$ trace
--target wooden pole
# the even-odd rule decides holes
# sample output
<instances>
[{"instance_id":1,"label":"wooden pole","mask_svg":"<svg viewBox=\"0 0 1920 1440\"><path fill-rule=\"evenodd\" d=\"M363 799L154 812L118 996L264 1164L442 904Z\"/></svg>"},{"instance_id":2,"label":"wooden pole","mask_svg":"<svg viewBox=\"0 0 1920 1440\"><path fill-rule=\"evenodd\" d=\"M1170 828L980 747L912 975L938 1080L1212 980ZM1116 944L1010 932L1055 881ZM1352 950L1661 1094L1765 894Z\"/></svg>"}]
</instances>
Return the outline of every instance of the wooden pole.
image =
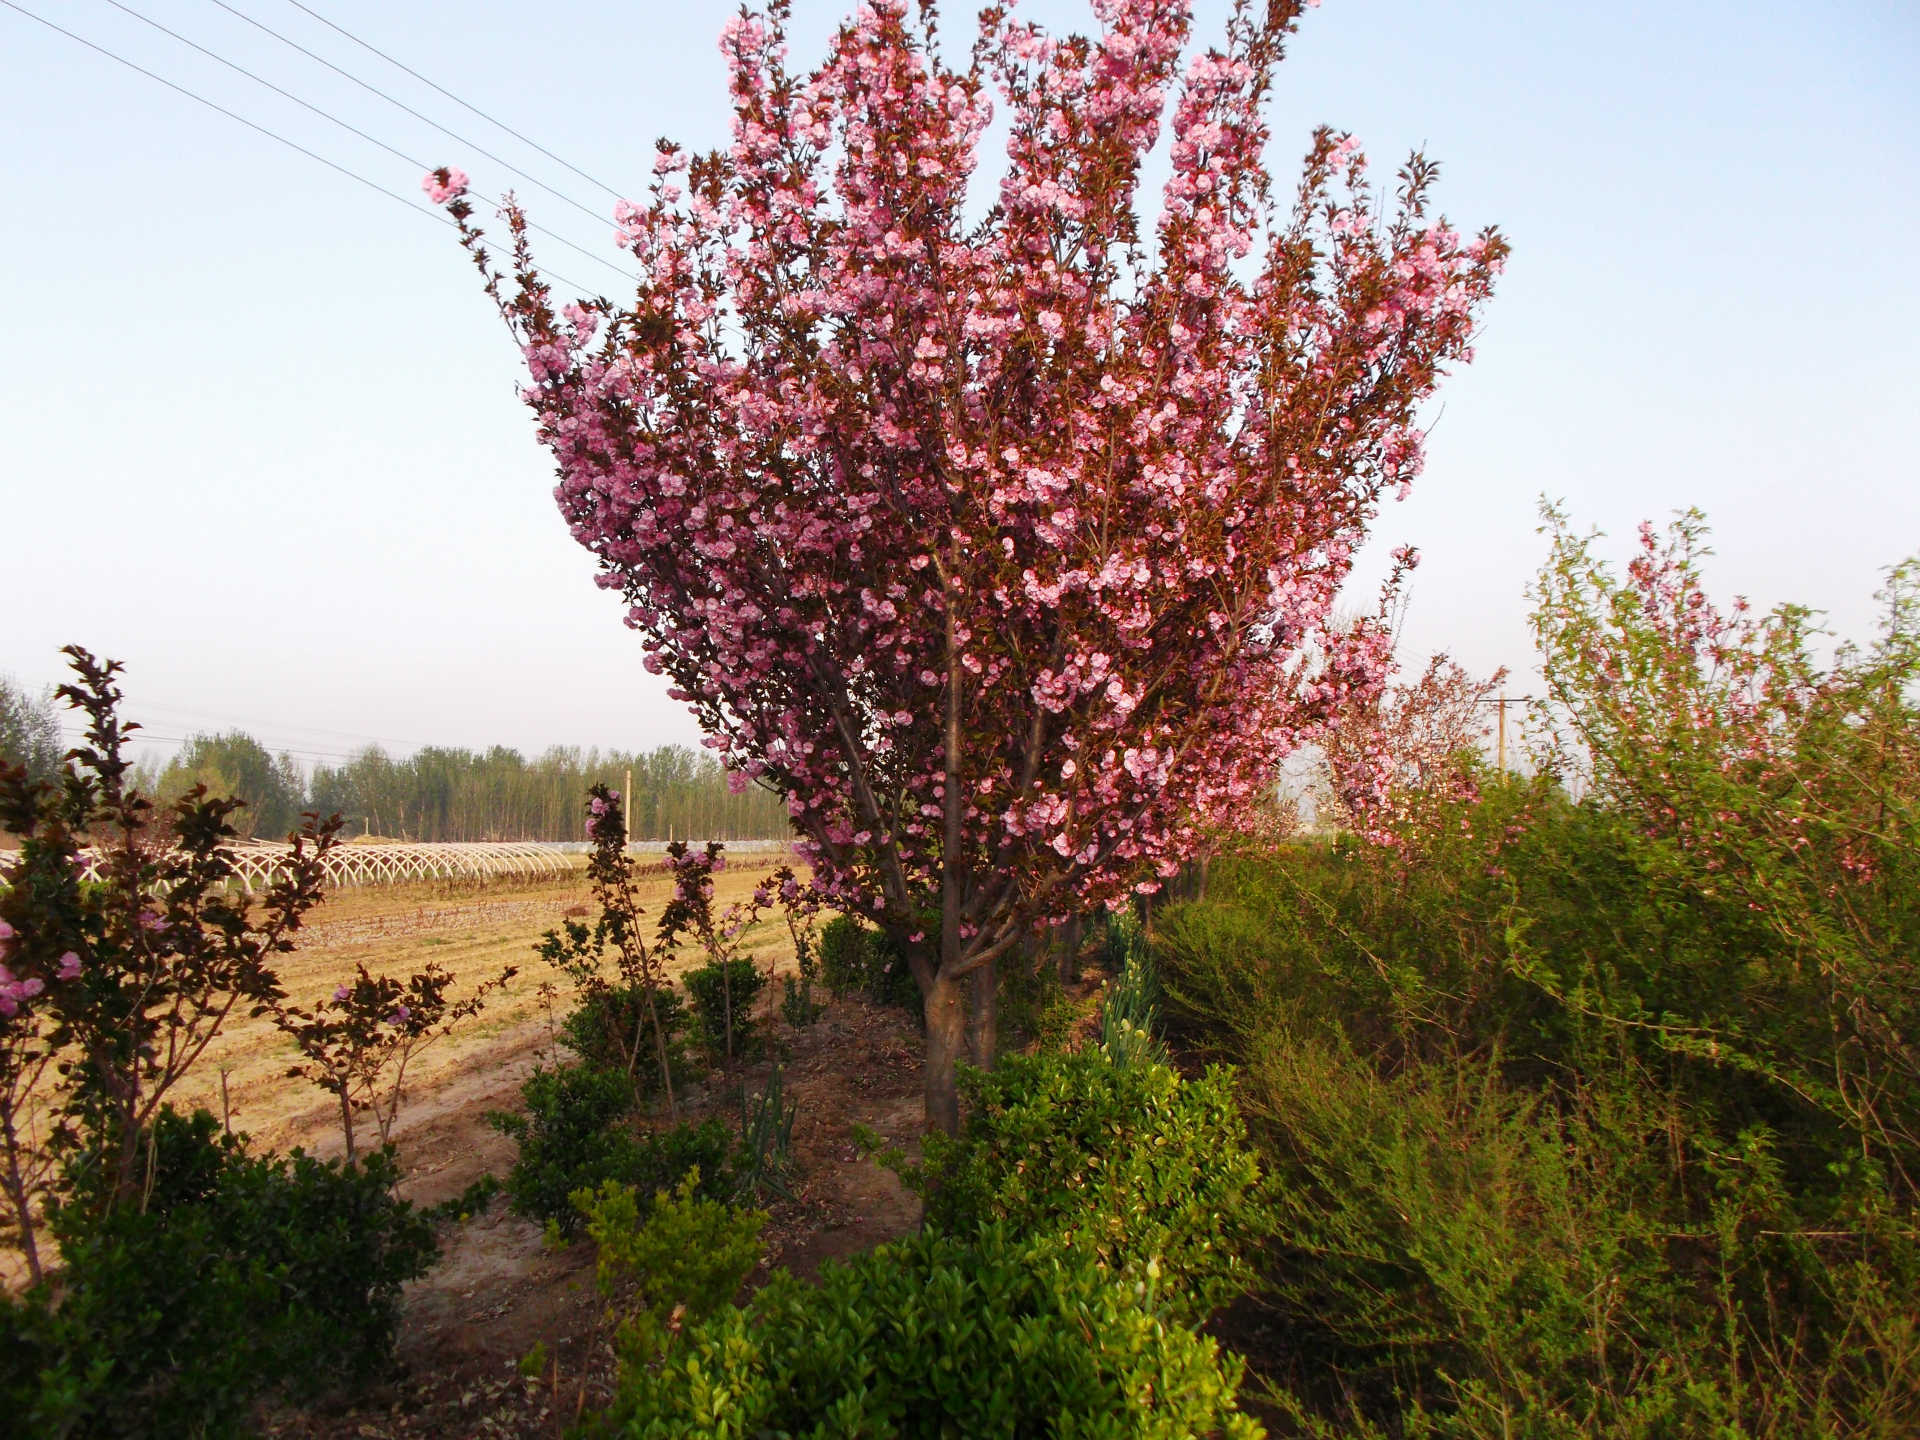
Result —
<instances>
[{"instance_id":1,"label":"wooden pole","mask_svg":"<svg viewBox=\"0 0 1920 1440\"><path fill-rule=\"evenodd\" d=\"M625 773L625 787L622 792L623 814L623 831L626 846L632 844L631 808L632 788L632 770L629 766Z\"/></svg>"}]
</instances>

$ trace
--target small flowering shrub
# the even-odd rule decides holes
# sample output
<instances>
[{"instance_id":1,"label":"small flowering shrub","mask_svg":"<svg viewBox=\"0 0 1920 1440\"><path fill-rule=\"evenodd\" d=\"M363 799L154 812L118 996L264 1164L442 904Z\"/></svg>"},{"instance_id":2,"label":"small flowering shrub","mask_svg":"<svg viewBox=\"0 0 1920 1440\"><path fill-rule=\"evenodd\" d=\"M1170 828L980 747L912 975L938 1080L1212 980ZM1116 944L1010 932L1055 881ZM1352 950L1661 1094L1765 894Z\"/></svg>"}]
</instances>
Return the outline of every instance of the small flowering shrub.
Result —
<instances>
[{"instance_id":1,"label":"small flowering shrub","mask_svg":"<svg viewBox=\"0 0 1920 1440\"><path fill-rule=\"evenodd\" d=\"M803 885L790 866L782 866L773 877L795 953L796 973L782 977L781 1016L794 1029L808 1028L816 1022L825 1009L825 1002L815 999L814 989L821 979L820 932L818 917L821 907L819 899L810 886Z\"/></svg>"},{"instance_id":2,"label":"small flowering shrub","mask_svg":"<svg viewBox=\"0 0 1920 1440\"><path fill-rule=\"evenodd\" d=\"M942 1233L966 1236L988 1221L1003 1222L1018 1235L1060 1234L1116 1275L1137 1279L1151 1262L1167 1280L1162 1297L1171 1312L1197 1322L1246 1289L1253 1275L1246 1254L1260 1233L1259 1172L1225 1072L1187 1081L1163 1065L1115 1066L1096 1050L1071 1055L1007 1056L993 1072L962 1071L966 1116L959 1136L927 1135L924 1167L909 1176L926 1197L925 1224Z\"/></svg>"},{"instance_id":3,"label":"small flowering shrub","mask_svg":"<svg viewBox=\"0 0 1920 1440\"><path fill-rule=\"evenodd\" d=\"M118 665L68 646L75 681L57 695L88 718L85 740L67 756L59 785L31 779L21 767L0 765L0 826L21 838L20 853L0 896L0 1192L32 1279L44 1273L35 1217L48 1198L65 1190L69 1208L102 1222L111 1211L146 1209L144 1177L153 1171L154 1124L169 1096L236 1009L257 1014L282 996L273 965L321 894L321 863L338 826L309 816L282 871L257 905L233 885L231 817L241 804L191 789L162 814L130 787L123 742L137 727L119 720Z\"/></svg>"},{"instance_id":4,"label":"small flowering shrub","mask_svg":"<svg viewBox=\"0 0 1920 1440\"><path fill-rule=\"evenodd\" d=\"M746 1440L761 1436L1098 1436L1121 1440L1253 1440L1266 1432L1235 1405L1241 1364L1173 1317L1165 1303L1174 1286L1155 1269L1121 1279L1053 1238L1019 1238L1005 1226L993 1225L967 1237L925 1233L822 1268L816 1285L780 1273L743 1308L728 1307L680 1332L655 1363L626 1360L613 1406L584 1425L586 1436Z\"/></svg>"},{"instance_id":5,"label":"small flowering shrub","mask_svg":"<svg viewBox=\"0 0 1920 1440\"><path fill-rule=\"evenodd\" d=\"M683 842L673 842L667 851L674 878L674 895L661 912L658 945L671 950L690 940L706 955L706 964L684 975L701 1044L712 1062L728 1064L757 1052L760 1041L752 1011L759 994L770 982L741 951L745 935L777 899L788 898L789 917L796 903L815 904L810 897L803 902L790 868L762 882L746 901L737 902L717 916L713 908L713 875L725 868L724 844L709 841L702 852L694 852Z\"/></svg>"},{"instance_id":6,"label":"small flowering shrub","mask_svg":"<svg viewBox=\"0 0 1920 1440\"><path fill-rule=\"evenodd\" d=\"M587 872L599 914L592 928L571 920L543 937L536 953L572 980L585 1019L569 1023L569 1034L587 1047L576 1049L591 1067L618 1063L636 1104L656 1086L665 1097L670 1118L677 1118L674 1086L676 1063L682 1058L675 1032L681 1010L666 973L674 951L673 937L663 934L650 944L642 927L636 864L629 852L619 793L597 784L588 791L586 830L592 845ZM605 974L610 953L614 972L612 979ZM647 1081L640 1080L643 1067L651 1071Z\"/></svg>"},{"instance_id":7,"label":"small flowering shrub","mask_svg":"<svg viewBox=\"0 0 1920 1440\"><path fill-rule=\"evenodd\" d=\"M180 1117L167 1100L235 1010L259 1015L284 999L273 965L320 896L321 862L338 825L308 817L286 865L259 904L232 883L233 802L194 788L161 813L129 786L115 665L71 647L76 682L58 693L88 718L86 740L66 757L57 788L0 765L0 824L23 840L0 904L0 1178L30 1283L22 1295L0 1301L0 1414L35 1436L171 1436L239 1434L255 1399L272 1391L324 1389L374 1376L390 1358L401 1283L422 1274L436 1253L430 1223L392 1195L399 1176L390 1151L325 1164L305 1155L253 1155L205 1112ZM383 993L383 1014L407 1003Z\"/></svg>"},{"instance_id":8,"label":"small flowering shrub","mask_svg":"<svg viewBox=\"0 0 1920 1440\"><path fill-rule=\"evenodd\" d=\"M788 866L779 868L743 900L715 914L712 876L725 868L724 844L712 841L699 852L678 841L667 847L675 890L655 921L651 941L644 932L634 859L627 853L618 793L596 785L589 792L587 829L594 846L588 868L600 914L592 928L573 920L544 936L537 953L573 981L579 1005L566 1023L569 1045L592 1066L616 1065L625 1072L636 1104L657 1090L665 1093L670 1118L677 1118L673 1086L686 1058L679 1032L685 1018L709 1063L726 1063L757 1050L760 1041L752 1008L769 981L742 952L744 936L777 904L793 938L804 977L810 972L818 900ZM667 978L668 969L684 949L697 949L707 962L684 976L692 1006L687 1009ZM793 1004L797 1020L811 1021L810 996ZM610 954L615 975L605 974Z\"/></svg>"},{"instance_id":9,"label":"small flowering shrub","mask_svg":"<svg viewBox=\"0 0 1920 1440\"><path fill-rule=\"evenodd\" d=\"M278 1027L298 1047L303 1060L288 1070L289 1078L306 1078L333 1095L339 1110L348 1164L357 1158L355 1111L364 1110L373 1118L382 1147L388 1144L404 1098L407 1067L418 1054L482 1011L488 994L505 986L518 971L510 966L457 1001L449 995L455 978L441 966L431 963L404 981L385 975L373 976L360 964L352 982L339 985L329 999L307 1010L279 1003L272 1009Z\"/></svg>"}]
</instances>

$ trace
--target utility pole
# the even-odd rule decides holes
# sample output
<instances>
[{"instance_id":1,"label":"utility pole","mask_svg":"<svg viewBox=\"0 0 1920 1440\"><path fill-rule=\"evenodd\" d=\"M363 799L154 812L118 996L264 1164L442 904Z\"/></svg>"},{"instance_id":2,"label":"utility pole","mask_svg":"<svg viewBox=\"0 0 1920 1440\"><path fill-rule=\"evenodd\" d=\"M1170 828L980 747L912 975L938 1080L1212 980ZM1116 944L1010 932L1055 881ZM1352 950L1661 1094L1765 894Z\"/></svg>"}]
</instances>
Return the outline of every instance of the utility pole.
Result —
<instances>
[{"instance_id":1,"label":"utility pole","mask_svg":"<svg viewBox=\"0 0 1920 1440\"><path fill-rule=\"evenodd\" d=\"M1499 773L1503 776L1507 773L1506 752L1506 709L1509 704L1531 703L1536 697L1528 695L1513 697L1502 694L1498 698L1481 699L1478 703L1498 706L1496 762Z\"/></svg>"}]
</instances>

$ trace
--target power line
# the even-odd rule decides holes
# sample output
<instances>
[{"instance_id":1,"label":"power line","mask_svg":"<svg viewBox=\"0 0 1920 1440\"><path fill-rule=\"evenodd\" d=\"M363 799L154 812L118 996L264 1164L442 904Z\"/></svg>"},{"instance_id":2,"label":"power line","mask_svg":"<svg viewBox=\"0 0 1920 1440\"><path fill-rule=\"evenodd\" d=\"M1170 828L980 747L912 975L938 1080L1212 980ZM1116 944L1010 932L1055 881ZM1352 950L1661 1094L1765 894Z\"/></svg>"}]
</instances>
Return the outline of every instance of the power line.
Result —
<instances>
[{"instance_id":1,"label":"power line","mask_svg":"<svg viewBox=\"0 0 1920 1440\"><path fill-rule=\"evenodd\" d=\"M233 61L173 30L119 0L106 0L115 8L358 137L424 174L433 168L410 156L343 119L308 101ZM636 277L604 257L541 226L529 222L529 227L630 280Z\"/></svg>"},{"instance_id":2,"label":"power line","mask_svg":"<svg viewBox=\"0 0 1920 1440\"><path fill-rule=\"evenodd\" d=\"M608 217L522 170L468 138L453 131L381 89L222 0L211 0L212 4L304 55L462 145L466 146L599 223L605 223Z\"/></svg>"},{"instance_id":3,"label":"power line","mask_svg":"<svg viewBox=\"0 0 1920 1440\"><path fill-rule=\"evenodd\" d=\"M127 702L134 710L159 716L162 723L170 726L176 723L215 726L223 729L249 731L256 728L270 732L288 732L338 738L375 744L396 746L409 750L427 748L426 742L329 727L298 724L260 716L258 727L191 708L147 701L134 694Z\"/></svg>"},{"instance_id":4,"label":"power line","mask_svg":"<svg viewBox=\"0 0 1920 1440\"><path fill-rule=\"evenodd\" d=\"M331 29L476 115L594 185L616 200L624 198L620 192L561 158L529 138L448 90L297 0L289 0L290 4Z\"/></svg>"},{"instance_id":5,"label":"power line","mask_svg":"<svg viewBox=\"0 0 1920 1440\"><path fill-rule=\"evenodd\" d=\"M184 736L159 734L141 725L122 737L130 744L149 742L180 745L189 744L201 736L197 735ZM350 761L358 757L346 752L321 751L288 746L272 746L260 740L261 747L271 752L294 755L304 759L335 760ZM87 729L85 725L74 721L62 720L59 727L69 736L85 736Z\"/></svg>"},{"instance_id":6,"label":"power line","mask_svg":"<svg viewBox=\"0 0 1920 1440\"><path fill-rule=\"evenodd\" d=\"M455 222L445 215L417 204L410 199L294 141L37 14L12 0L0 0L1 5L221 115L314 161L359 184L401 204L405 209L428 220L458 230ZM547 275L585 295L589 288L549 268Z\"/></svg>"}]
</instances>

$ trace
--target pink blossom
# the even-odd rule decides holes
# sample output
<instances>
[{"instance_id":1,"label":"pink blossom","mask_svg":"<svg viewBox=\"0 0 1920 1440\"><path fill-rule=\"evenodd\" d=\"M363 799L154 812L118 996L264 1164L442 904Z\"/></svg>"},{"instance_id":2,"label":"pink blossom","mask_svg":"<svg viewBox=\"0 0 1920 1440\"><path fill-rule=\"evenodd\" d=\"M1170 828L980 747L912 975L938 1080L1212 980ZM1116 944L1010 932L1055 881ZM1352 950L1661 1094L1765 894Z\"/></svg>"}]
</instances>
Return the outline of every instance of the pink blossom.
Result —
<instances>
[{"instance_id":1,"label":"pink blossom","mask_svg":"<svg viewBox=\"0 0 1920 1440\"><path fill-rule=\"evenodd\" d=\"M867 0L805 75L787 69L782 12L745 13L722 32L734 119L731 144L697 195L670 194L680 152L666 150L648 201L617 216L642 285L630 308L599 316L610 363L580 346L578 322L529 274L497 273L497 295L529 371L524 397L555 460L557 508L642 638L643 662L691 709L723 765L781 791L824 900L905 927L912 897L939 894L951 865L1034 883L981 886L945 951L965 959L1066 905L1122 902L1146 876L1163 875L1260 796L1278 762L1387 685L1391 646L1378 625L1342 629L1335 611L1377 504L1419 475L1422 408L1469 345L1505 242L1439 224L1420 184L1397 212L1365 185L1357 141L1323 131L1296 203L1272 209L1264 99L1299 5L1253 6L1218 46L1190 45L1190 5L1177 0L1099 0L1100 34L1063 44L997 7L984 16L984 72L951 69L905 0ZM968 209L966 185L988 167L1002 175L990 220ZM982 161L996 90L1004 102L1005 166ZM1135 193L1153 154L1167 156L1157 205Z\"/></svg>"},{"instance_id":2,"label":"pink blossom","mask_svg":"<svg viewBox=\"0 0 1920 1440\"><path fill-rule=\"evenodd\" d=\"M78 978L82 969L82 961L76 952L70 950L59 956L57 976L61 981L70 981Z\"/></svg>"},{"instance_id":3,"label":"pink blossom","mask_svg":"<svg viewBox=\"0 0 1920 1440\"><path fill-rule=\"evenodd\" d=\"M0 963L0 1014L12 1016L17 1014L21 1003L38 995L44 990L44 982L37 978L18 980L6 965Z\"/></svg>"},{"instance_id":4,"label":"pink blossom","mask_svg":"<svg viewBox=\"0 0 1920 1440\"><path fill-rule=\"evenodd\" d=\"M421 186L432 204L443 205L465 194L469 185L469 177L460 169L453 167L442 167L428 173L423 179Z\"/></svg>"}]
</instances>

